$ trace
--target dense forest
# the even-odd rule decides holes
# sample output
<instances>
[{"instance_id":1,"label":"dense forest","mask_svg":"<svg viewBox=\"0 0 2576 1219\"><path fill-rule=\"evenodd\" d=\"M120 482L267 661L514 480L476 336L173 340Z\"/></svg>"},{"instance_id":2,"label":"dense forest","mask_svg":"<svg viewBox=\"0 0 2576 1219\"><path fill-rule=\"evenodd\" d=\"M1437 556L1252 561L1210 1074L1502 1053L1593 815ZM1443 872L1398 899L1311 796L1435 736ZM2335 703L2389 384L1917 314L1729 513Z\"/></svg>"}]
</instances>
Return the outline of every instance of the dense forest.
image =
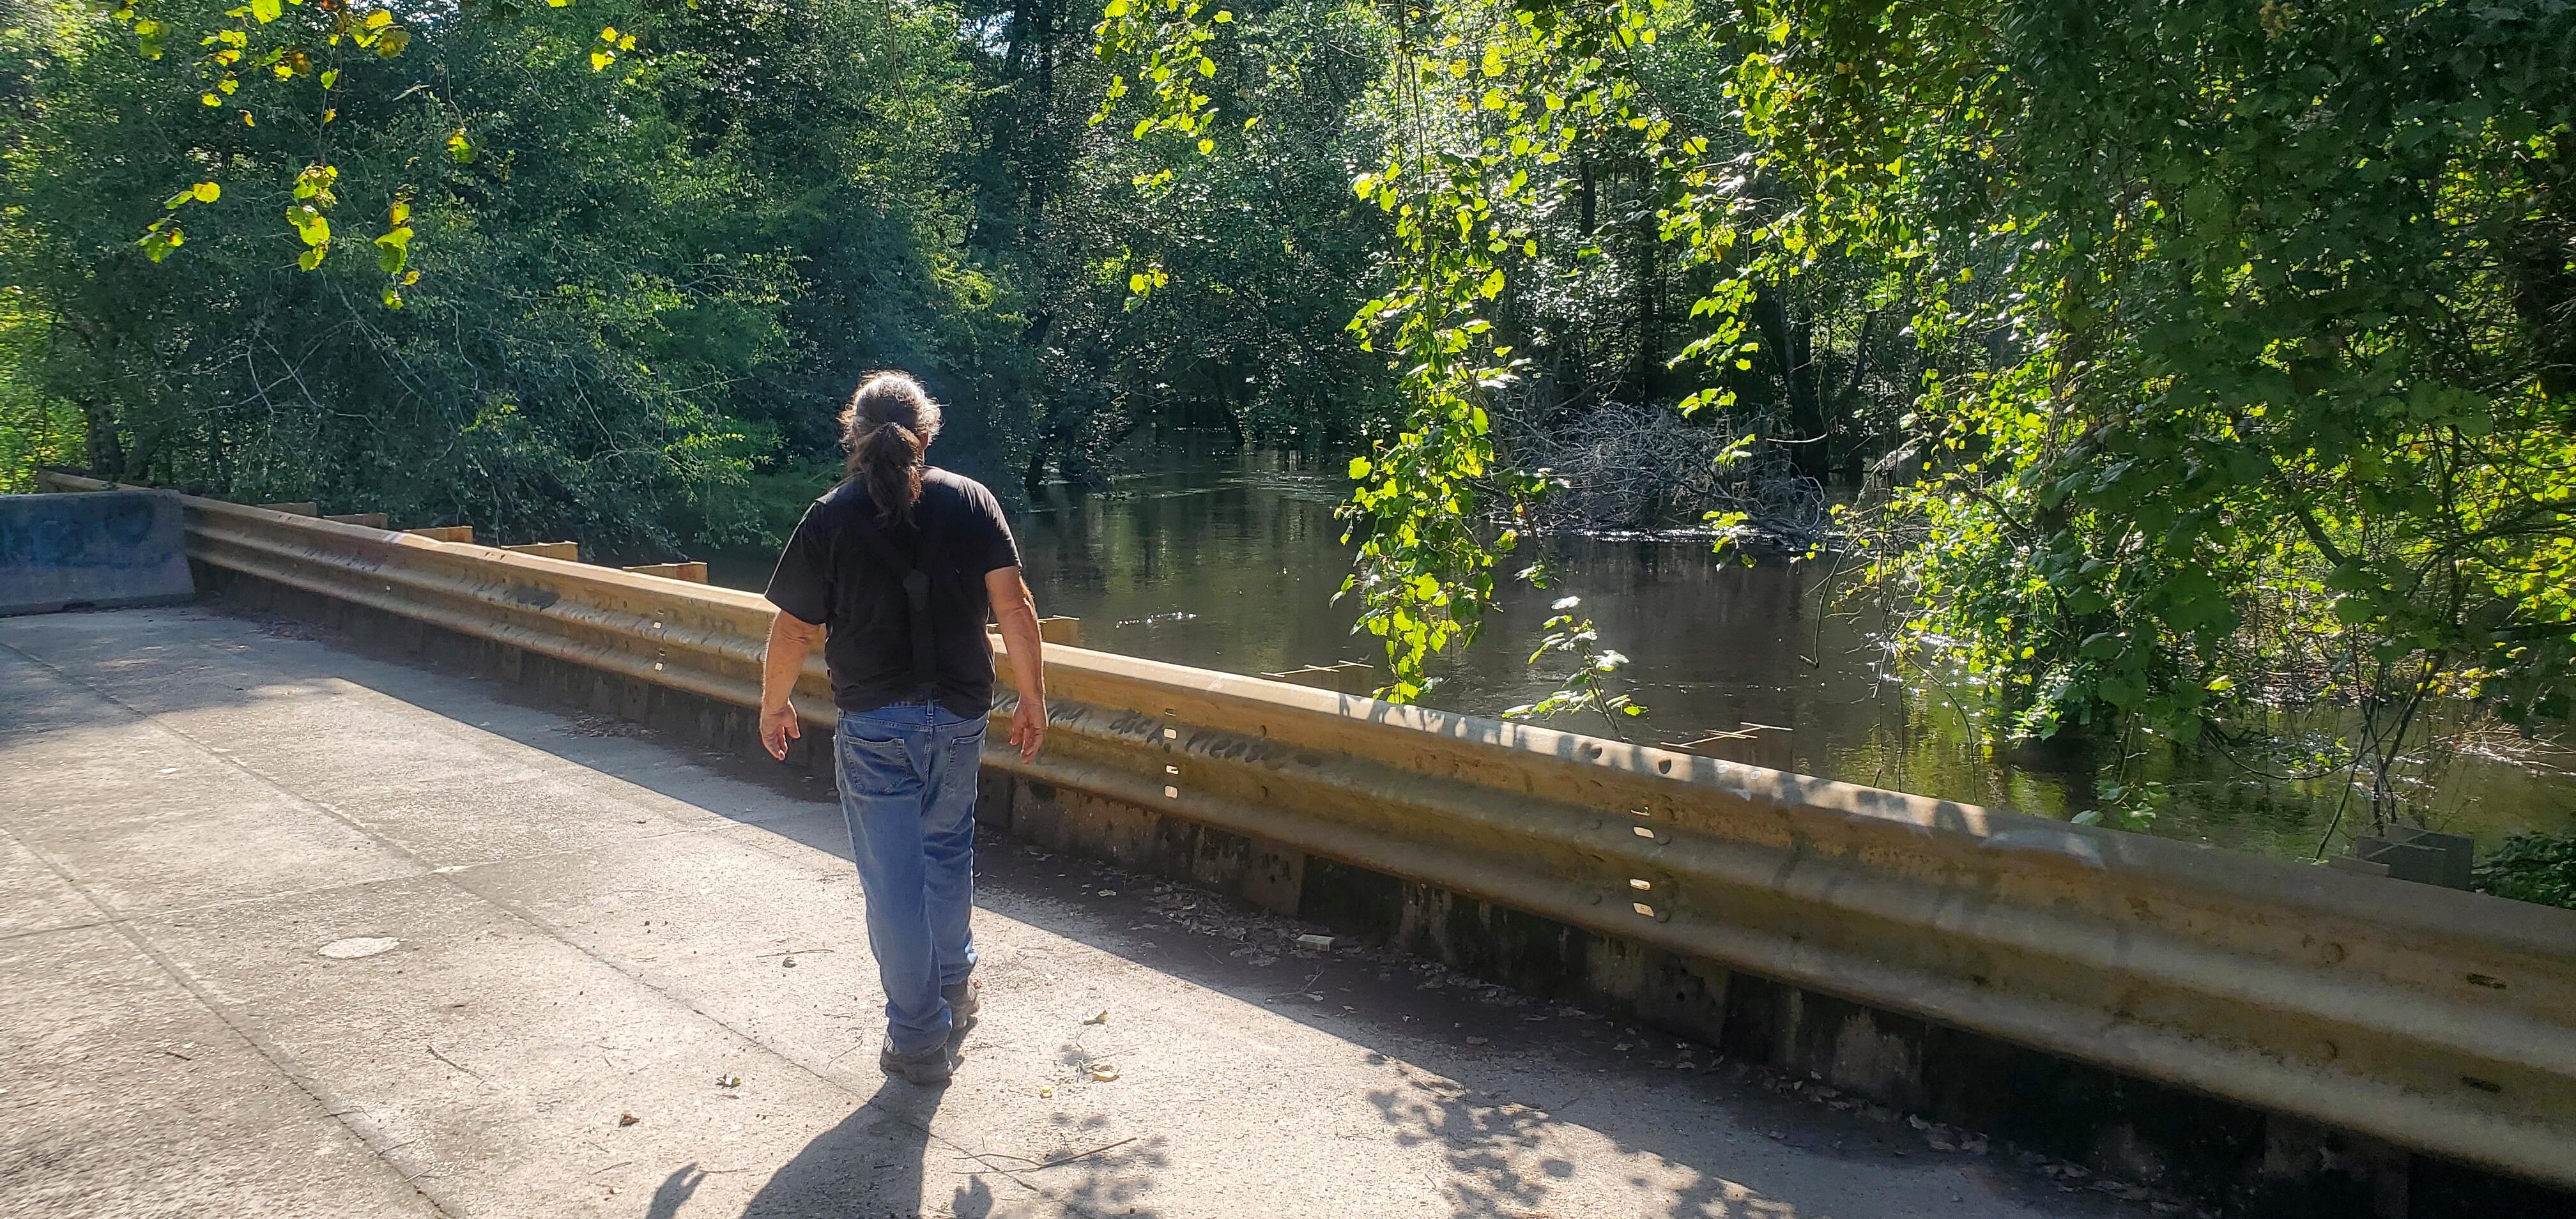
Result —
<instances>
[{"instance_id":1,"label":"dense forest","mask_svg":"<svg viewBox=\"0 0 2576 1219\"><path fill-rule=\"evenodd\" d=\"M1261 121L1212 158L1092 122L1113 72L1093 49L1094 9L1040 0L1007 8L836 4L580 5L405 21L398 56L341 47L338 68L209 93L227 74L166 45L138 55L135 21L170 30L275 29L213 3L138 11L41 4L5 32L16 75L8 151L7 470L46 460L249 498L314 500L628 548L722 539L766 524L743 514L745 476L828 457L830 402L861 370L917 368L959 415L946 458L1002 486L1056 477L1096 484L1134 435L1187 427L1243 444L1337 450L1402 414L1389 364L1347 338L1344 325L1396 268L1387 219L1348 187L1385 142L1388 29L1365 5L1288 4L1231 24L1226 104ZM1508 323L1537 360L1506 421L1518 456L1571 476L1546 510L1563 519L1629 525L1678 522L1762 487L1785 523L1818 526L1814 489L1710 473L1724 430L1670 412L1691 383L1670 361L1696 334L1685 312L1699 285L1660 238L1661 187L1631 157L1574 165L1546 273L1512 294ZM1850 474L1887 444L1911 379L1896 320L1782 297L1766 300L1765 401L1820 441L1794 450L1800 472ZM303 231L278 221L311 164L334 170L319 199L339 254L302 274ZM407 229L397 309L368 242ZM1729 103L1684 63L1674 81L1711 127ZM603 28L642 42L602 71L589 61ZM215 197L163 203L203 179Z\"/></svg>"},{"instance_id":2,"label":"dense forest","mask_svg":"<svg viewBox=\"0 0 2576 1219\"><path fill-rule=\"evenodd\" d=\"M2453 725L2557 723L2576 673L2576 12L2570 5L1836 0L1211 4L1208 0L492 0L376 6L364 0L27 1L6 29L8 126L0 142L0 481L47 462L250 500L302 499L641 553L761 536L831 457L832 402L869 368L915 370L952 408L942 459L1001 487L1100 486L1146 440L1182 433L1348 461L1360 623L1386 645L1391 696L1419 697L1444 651L1472 632L1522 534L1574 526L1700 526L1731 560L1808 561L1898 611L1892 653L1950 691L1993 739L2247 740L2286 709L2332 705L2353 718L2335 749L2269 763L2344 772L2379 816ZM1618 658L1570 607L1550 638L1578 675L1544 710L1619 715Z\"/></svg>"},{"instance_id":3,"label":"dense forest","mask_svg":"<svg viewBox=\"0 0 2576 1219\"><path fill-rule=\"evenodd\" d=\"M134 24L81 4L42 7L7 32L13 65L6 244L12 454L253 499L309 499L629 549L702 543L762 528L745 477L831 456L830 416L861 372L887 366L917 370L953 408L946 459L1003 486L1056 471L1082 479L1135 428L1226 427L1252 442L1321 442L1347 435L1375 370L1336 336L1366 265L1367 234L1353 230L1337 153L1341 105L1329 75L1279 82L1313 114L1278 116L1276 152L1206 183L1204 216L1145 206L1130 181L1156 158L1085 126L1101 84L1084 14L1051 4L1001 11L854 3L619 5L417 18L398 57L345 46L338 67L222 93L194 47L137 55ZM1334 54L1325 10L1279 13L1283 53L1302 65ZM309 199L339 231L311 274L296 265L310 247L279 214ZM177 29L267 28L207 3L140 19ZM1126 279L1151 256L1181 275L1166 299L1130 309ZM604 27L647 42L606 72L589 62ZM406 230L398 309L372 241ZM218 181L221 195L164 212L165 195ZM136 240L164 216L183 244L161 251ZM317 196L298 175L327 151L332 176Z\"/></svg>"}]
</instances>

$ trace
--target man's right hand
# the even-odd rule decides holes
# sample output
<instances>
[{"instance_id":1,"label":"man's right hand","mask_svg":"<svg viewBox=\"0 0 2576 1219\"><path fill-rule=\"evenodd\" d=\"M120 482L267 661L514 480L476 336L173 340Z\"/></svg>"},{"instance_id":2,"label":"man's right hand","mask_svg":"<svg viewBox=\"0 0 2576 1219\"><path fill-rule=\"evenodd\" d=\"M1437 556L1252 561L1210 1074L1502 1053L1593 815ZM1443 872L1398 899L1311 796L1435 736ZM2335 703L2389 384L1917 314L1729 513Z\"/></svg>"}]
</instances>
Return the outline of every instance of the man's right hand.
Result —
<instances>
[{"instance_id":1,"label":"man's right hand","mask_svg":"<svg viewBox=\"0 0 2576 1219\"><path fill-rule=\"evenodd\" d=\"M759 733L763 746L774 759L785 761L789 741L801 738L801 724L791 702L775 708L763 708L759 720Z\"/></svg>"},{"instance_id":2,"label":"man's right hand","mask_svg":"<svg viewBox=\"0 0 2576 1219\"><path fill-rule=\"evenodd\" d=\"M1039 750L1047 724L1047 713L1042 699L1022 697L1013 710L1010 742L1019 748L1021 761L1025 764L1033 761Z\"/></svg>"}]
</instances>

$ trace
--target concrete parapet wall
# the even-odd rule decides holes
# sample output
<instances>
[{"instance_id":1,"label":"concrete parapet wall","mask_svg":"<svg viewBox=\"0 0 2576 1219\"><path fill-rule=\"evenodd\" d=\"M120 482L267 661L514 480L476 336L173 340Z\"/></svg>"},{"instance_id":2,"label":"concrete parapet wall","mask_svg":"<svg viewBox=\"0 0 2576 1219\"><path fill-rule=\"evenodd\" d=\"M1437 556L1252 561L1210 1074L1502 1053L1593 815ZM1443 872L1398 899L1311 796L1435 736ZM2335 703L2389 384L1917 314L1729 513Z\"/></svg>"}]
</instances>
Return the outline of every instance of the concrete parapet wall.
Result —
<instances>
[{"instance_id":1,"label":"concrete parapet wall","mask_svg":"<svg viewBox=\"0 0 2576 1219\"><path fill-rule=\"evenodd\" d=\"M132 606L184 600L196 594L184 552L183 513L180 496L161 491L120 490L80 496L37 495L0 497L0 614L47 612L67 608Z\"/></svg>"}]
</instances>

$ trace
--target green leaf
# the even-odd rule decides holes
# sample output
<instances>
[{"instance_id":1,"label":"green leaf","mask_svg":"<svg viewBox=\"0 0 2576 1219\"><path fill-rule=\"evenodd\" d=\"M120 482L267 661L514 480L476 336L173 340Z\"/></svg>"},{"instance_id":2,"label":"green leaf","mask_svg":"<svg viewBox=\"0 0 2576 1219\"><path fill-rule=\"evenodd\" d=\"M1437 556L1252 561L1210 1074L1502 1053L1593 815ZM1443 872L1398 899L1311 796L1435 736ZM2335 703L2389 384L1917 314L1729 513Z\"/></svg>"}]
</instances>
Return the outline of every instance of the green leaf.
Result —
<instances>
[{"instance_id":1,"label":"green leaf","mask_svg":"<svg viewBox=\"0 0 2576 1219\"><path fill-rule=\"evenodd\" d=\"M1369 459L1365 457L1353 457L1350 462L1348 468L1348 477L1355 481L1365 479L1370 473L1373 467Z\"/></svg>"},{"instance_id":2,"label":"green leaf","mask_svg":"<svg viewBox=\"0 0 2576 1219\"><path fill-rule=\"evenodd\" d=\"M309 204L289 208L286 216L300 238L307 246L318 248L327 245L330 239L330 229L328 220Z\"/></svg>"},{"instance_id":3,"label":"green leaf","mask_svg":"<svg viewBox=\"0 0 2576 1219\"><path fill-rule=\"evenodd\" d=\"M407 260L407 244L411 230L404 228L378 237L375 242L377 256L381 271L388 276L398 275L402 272Z\"/></svg>"},{"instance_id":4,"label":"green leaf","mask_svg":"<svg viewBox=\"0 0 2576 1219\"><path fill-rule=\"evenodd\" d=\"M194 184L188 193L199 203L214 203L220 198L221 186L213 181L205 181Z\"/></svg>"},{"instance_id":5,"label":"green leaf","mask_svg":"<svg viewBox=\"0 0 2576 1219\"><path fill-rule=\"evenodd\" d=\"M283 7L282 0L251 0L249 8L253 17L261 24L272 22L282 15Z\"/></svg>"},{"instance_id":6,"label":"green leaf","mask_svg":"<svg viewBox=\"0 0 2576 1219\"><path fill-rule=\"evenodd\" d=\"M326 252L325 247L317 245L306 250L299 257L297 261L299 267L308 272L316 269L323 260Z\"/></svg>"},{"instance_id":7,"label":"green leaf","mask_svg":"<svg viewBox=\"0 0 2576 1219\"><path fill-rule=\"evenodd\" d=\"M166 221L156 221L153 227L136 243L153 263L161 263L172 250L184 243L184 232L174 225L168 225Z\"/></svg>"}]
</instances>

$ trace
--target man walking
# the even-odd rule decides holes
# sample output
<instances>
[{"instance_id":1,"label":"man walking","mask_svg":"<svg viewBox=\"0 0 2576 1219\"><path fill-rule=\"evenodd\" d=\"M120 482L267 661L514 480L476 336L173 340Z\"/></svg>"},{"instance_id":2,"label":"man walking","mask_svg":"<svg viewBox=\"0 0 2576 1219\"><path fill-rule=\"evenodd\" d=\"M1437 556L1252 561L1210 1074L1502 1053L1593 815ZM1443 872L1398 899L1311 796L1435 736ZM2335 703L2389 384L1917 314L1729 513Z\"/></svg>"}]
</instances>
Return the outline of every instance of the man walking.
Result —
<instances>
[{"instance_id":1,"label":"man walking","mask_svg":"<svg viewBox=\"0 0 2576 1219\"><path fill-rule=\"evenodd\" d=\"M995 671L984 625L997 614L1019 696L1009 736L1024 761L1035 758L1047 723L1037 617L1008 527L991 492L976 481L926 465L926 451L941 425L939 407L910 376L885 371L867 378L840 416L848 477L809 507L776 566L765 595L777 608L764 657L759 732L769 754L782 760L802 729L789 697L812 646L822 640L839 718L834 744L838 785L865 897L867 930L886 996L887 1034L879 1065L916 1084L944 1083L979 1003L972 935L973 807Z\"/></svg>"}]
</instances>

